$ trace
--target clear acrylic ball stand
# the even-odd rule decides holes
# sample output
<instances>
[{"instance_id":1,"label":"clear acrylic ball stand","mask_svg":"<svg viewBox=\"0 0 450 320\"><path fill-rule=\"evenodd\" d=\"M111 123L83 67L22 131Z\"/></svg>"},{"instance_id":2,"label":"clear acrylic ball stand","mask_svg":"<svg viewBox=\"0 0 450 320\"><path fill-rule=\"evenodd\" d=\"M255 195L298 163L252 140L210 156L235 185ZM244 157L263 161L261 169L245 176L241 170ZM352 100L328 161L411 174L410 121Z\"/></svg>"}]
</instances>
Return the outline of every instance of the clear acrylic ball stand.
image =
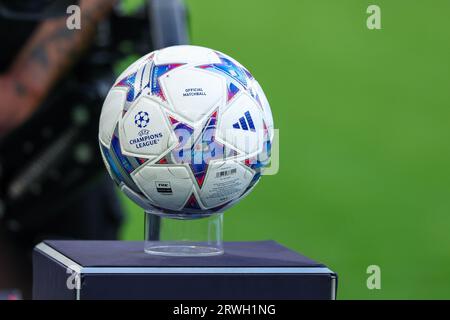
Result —
<instances>
[{"instance_id":1,"label":"clear acrylic ball stand","mask_svg":"<svg viewBox=\"0 0 450 320\"><path fill-rule=\"evenodd\" d=\"M223 254L223 213L218 213L204 217L196 217L171 214L164 214L154 211L145 211L145 234L144 251L149 254L167 256L193 257L194 256L210 256Z\"/></svg>"}]
</instances>

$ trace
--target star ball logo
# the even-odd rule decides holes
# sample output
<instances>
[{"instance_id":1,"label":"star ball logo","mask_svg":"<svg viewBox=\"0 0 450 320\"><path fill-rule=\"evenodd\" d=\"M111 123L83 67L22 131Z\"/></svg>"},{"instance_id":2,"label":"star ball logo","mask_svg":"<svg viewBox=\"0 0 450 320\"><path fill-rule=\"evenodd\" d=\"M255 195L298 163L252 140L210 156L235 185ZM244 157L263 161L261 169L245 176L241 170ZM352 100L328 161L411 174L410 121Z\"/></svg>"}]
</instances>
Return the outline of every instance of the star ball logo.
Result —
<instances>
[{"instance_id":1,"label":"star ball logo","mask_svg":"<svg viewBox=\"0 0 450 320\"><path fill-rule=\"evenodd\" d=\"M148 113L144 111L139 111L135 116L135 117L134 121L138 128L145 128L148 124L150 119Z\"/></svg>"}]
</instances>

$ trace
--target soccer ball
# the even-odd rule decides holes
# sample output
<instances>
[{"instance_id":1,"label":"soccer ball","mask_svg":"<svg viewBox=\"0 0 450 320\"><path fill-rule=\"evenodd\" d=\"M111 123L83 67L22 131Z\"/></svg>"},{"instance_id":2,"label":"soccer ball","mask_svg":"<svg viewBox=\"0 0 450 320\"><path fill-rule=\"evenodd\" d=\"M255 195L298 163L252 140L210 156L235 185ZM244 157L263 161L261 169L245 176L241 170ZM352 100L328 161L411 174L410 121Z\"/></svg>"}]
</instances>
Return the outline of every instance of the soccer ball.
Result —
<instances>
[{"instance_id":1,"label":"soccer ball","mask_svg":"<svg viewBox=\"0 0 450 320\"><path fill-rule=\"evenodd\" d=\"M157 214L196 218L221 212L241 199L253 189L260 178L262 169L269 164L274 127L270 107L261 87L247 69L230 57L220 52L197 46L173 46L147 54L128 67L118 78L110 90L104 102L100 118L99 139L102 157L110 175L124 193L145 210Z\"/></svg>"}]
</instances>

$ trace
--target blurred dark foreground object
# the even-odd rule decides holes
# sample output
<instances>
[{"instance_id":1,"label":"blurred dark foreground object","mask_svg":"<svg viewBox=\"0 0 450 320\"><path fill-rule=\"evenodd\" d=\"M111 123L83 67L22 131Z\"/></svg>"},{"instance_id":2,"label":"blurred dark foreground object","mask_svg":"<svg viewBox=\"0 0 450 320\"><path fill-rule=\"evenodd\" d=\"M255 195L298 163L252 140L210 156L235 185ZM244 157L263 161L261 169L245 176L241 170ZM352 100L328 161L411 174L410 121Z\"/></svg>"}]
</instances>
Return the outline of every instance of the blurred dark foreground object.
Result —
<instances>
[{"instance_id":1,"label":"blurred dark foreground object","mask_svg":"<svg viewBox=\"0 0 450 320\"><path fill-rule=\"evenodd\" d=\"M31 248L42 239L116 239L123 215L111 181L107 175L98 150L98 121L102 103L117 74L117 66L130 58L134 59L162 46L187 43L187 38L184 6L177 0L149 1L131 16L116 10L106 19L98 24L93 42L67 74L61 78L32 117L0 141L0 289L20 287L25 298L30 297L31 271ZM31 15L26 14L30 8L17 2L10 6L4 6L8 1L0 0L0 36L4 39L0 64L0 72L5 70L14 58L17 52L36 26L36 21L61 12L54 1L38 1L48 5L47 10ZM156 18L164 15L167 19Z\"/></svg>"}]
</instances>

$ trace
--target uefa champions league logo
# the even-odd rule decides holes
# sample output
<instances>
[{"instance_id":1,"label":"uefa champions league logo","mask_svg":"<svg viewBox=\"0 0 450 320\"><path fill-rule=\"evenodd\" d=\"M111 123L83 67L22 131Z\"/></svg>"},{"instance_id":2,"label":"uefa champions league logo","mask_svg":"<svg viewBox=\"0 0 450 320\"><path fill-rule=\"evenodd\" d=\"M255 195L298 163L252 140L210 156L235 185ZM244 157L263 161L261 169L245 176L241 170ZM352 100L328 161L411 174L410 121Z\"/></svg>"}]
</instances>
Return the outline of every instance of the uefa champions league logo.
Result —
<instances>
[{"instance_id":1,"label":"uefa champions league logo","mask_svg":"<svg viewBox=\"0 0 450 320\"><path fill-rule=\"evenodd\" d=\"M148 125L149 121L149 117L148 113L144 111L141 111L137 113L134 120L135 124L140 128L144 128Z\"/></svg>"},{"instance_id":2,"label":"uefa champions league logo","mask_svg":"<svg viewBox=\"0 0 450 320\"><path fill-rule=\"evenodd\" d=\"M149 117L149 113L144 111L139 111L134 118L134 122L137 127L142 129L137 133L137 137L133 138L129 140L129 144L133 146L137 149L158 145L160 141L163 137L163 133L159 131L155 132L151 132L149 129L145 129L148 125L150 121Z\"/></svg>"}]
</instances>

